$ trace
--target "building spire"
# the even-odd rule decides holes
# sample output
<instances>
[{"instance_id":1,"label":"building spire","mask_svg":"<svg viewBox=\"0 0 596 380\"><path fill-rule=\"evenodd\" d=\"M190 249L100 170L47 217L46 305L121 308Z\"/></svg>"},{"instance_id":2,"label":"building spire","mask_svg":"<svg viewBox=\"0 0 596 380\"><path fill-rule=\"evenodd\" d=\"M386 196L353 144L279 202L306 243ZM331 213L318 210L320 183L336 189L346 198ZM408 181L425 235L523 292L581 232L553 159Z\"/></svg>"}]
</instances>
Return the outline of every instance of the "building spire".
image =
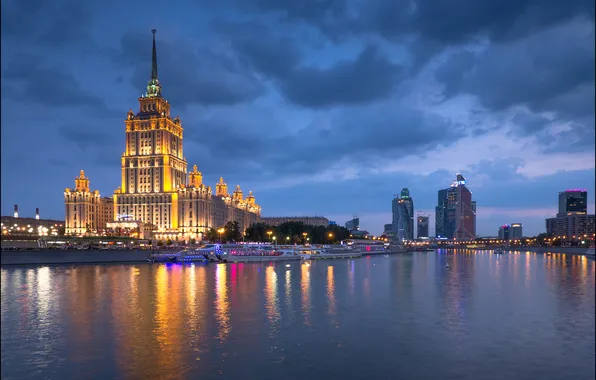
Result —
<instances>
[{"instance_id":1,"label":"building spire","mask_svg":"<svg viewBox=\"0 0 596 380\"><path fill-rule=\"evenodd\" d=\"M157 62L156 43L155 39L156 29L152 29L153 38L152 55L152 66L151 79L153 80L157 80L158 78Z\"/></svg>"},{"instance_id":2,"label":"building spire","mask_svg":"<svg viewBox=\"0 0 596 380\"><path fill-rule=\"evenodd\" d=\"M152 53L152 66L151 77L148 83L146 97L161 97L161 87L158 79L157 62L156 43L155 39L156 29L152 29L153 38Z\"/></svg>"}]
</instances>

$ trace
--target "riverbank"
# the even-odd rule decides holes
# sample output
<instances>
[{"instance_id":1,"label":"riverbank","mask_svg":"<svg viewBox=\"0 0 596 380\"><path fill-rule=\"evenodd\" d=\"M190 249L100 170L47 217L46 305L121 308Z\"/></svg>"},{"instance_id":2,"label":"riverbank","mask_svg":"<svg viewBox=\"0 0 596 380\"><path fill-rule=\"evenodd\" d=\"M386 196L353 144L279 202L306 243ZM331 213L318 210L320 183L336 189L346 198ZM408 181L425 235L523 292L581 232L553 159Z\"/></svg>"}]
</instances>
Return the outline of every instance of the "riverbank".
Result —
<instances>
[{"instance_id":1,"label":"riverbank","mask_svg":"<svg viewBox=\"0 0 596 380\"><path fill-rule=\"evenodd\" d=\"M566 247L514 247L510 248L502 248L507 252L533 252L543 254L549 253L554 254L584 255L587 255L588 251L588 248ZM489 250L486 248L476 248L476 250Z\"/></svg>"},{"instance_id":2,"label":"riverbank","mask_svg":"<svg viewBox=\"0 0 596 380\"><path fill-rule=\"evenodd\" d=\"M147 250L68 250L66 251L60 250L22 251L2 251L0 254L0 265L26 265L59 264L81 264L104 263L126 263L145 262L151 252Z\"/></svg>"}]
</instances>

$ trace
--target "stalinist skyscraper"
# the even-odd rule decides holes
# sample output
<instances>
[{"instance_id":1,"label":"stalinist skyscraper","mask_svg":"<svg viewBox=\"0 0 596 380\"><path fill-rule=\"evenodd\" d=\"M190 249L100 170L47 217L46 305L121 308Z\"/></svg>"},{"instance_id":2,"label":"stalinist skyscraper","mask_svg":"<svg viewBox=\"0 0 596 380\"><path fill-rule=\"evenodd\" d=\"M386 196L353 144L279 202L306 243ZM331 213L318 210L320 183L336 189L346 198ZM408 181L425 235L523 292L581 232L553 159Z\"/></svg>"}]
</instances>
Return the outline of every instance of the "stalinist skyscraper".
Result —
<instances>
[{"instance_id":1,"label":"stalinist skyscraper","mask_svg":"<svg viewBox=\"0 0 596 380\"><path fill-rule=\"evenodd\" d=\"M227 193L227 186L221 177L217 193L213 195L211 187L202 184L202 174L195 165L192 172L187 174L187 163L183 150L183 132L182 123L179 117L171 118L171 106L162 94L162 87L158 78L158 66L155 36L156 30L153 30L152 61L150 78L146 88L146 94L139 98L139 109L136 113L129 109L125 123L126 136L125 150L121 158L121 185L114 193L112 202L107 203L113 206L113 219L118 220L137 221L150 226L155 230L157 237L170 238L175 237L190 238L199 238L210 228L217 228L229 221L238 221L242 230L260 218L260 209L251 193L245 199L239 186L232 196ZM80 229L69 229L68 216L66 222L67 232L80 234ZM73 197L69 196L67 203L73 207ZM82 225L99 225L98 223L86 223ZM77 226L82 224L79 219Z\"/></svg>"},{"instance_id":2,"label":"stalinist skyscraper","mask_svg":"<svg viewBox=\"0 0 596 380\"><path fill-rule=\"evenodd\" d=\"M183 155L183 128L179 117L172 118L170 114L170 105L162 95L162 88L158 79L157 55L155 37L155 30L153 31L152 67L146 93L139 98L139 111L135 114L131 109L128 113L126 122L126 147L122 157L121 187L114 193L115 214L150 223L162 230L178 229L178 186L186 184L187 162Z\"/></svg>"}]
</instances>

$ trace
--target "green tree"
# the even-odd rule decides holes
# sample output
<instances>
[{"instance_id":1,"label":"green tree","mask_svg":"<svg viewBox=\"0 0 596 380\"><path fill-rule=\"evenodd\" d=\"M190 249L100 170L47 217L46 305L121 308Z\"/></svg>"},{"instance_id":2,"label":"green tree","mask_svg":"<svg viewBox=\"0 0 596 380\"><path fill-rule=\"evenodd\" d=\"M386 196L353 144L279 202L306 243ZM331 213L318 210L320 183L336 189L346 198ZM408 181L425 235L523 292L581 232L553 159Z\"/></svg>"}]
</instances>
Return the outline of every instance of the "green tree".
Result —
<instances>
[{"instance_id":1,"label":"green tree","mask_svg":"<svg viewBox=\"0 0 596 380\"><path fill-rule=\"evenodd\" d=\"M218 234L215 228L209 228L207 232L206 232L204 236L206 240L207 240L210 242L216 242L220 239L219 238Z\"/></svg>"},{"instance_id":2,"label":"green tree","mask_svg":"<svg viewBox=\"0 0 596 380\"><path fill-rule=\"evenodd\" d=\"M225 230L223 236L224 241L229 242L237 242L242 240L242 232L240 231L240 227L238 223L239 222L234 221L232 222L227 222L225 226L224 227Z\"/></svg>"},{"instance_id":3,"label":"green tree","mask_svg":"<svg viewBox=\"0 0 596 380\"><path fill-rule=\"evenodd\" d=\"M548 234L544 233L540 233L542 234L537 235L535 239L536 239L537 244L538 244L541 246L545 245L545 239L548 238Z\"/></svg>"},{"instance_id":4,"label":"green tree","mask_svg":"<svg viewBox=\"0 0 596 380\"><path fill-rule=\"evenodd\" d=\"M272 231L272 237L273 235L274 229L267 225L263 223L257 222L259 223L254 223L247 228L245 233L246 235L246 240L254 242L266 242L270 240L270 238L266 231Z\"/></svg>"}]
</instances>

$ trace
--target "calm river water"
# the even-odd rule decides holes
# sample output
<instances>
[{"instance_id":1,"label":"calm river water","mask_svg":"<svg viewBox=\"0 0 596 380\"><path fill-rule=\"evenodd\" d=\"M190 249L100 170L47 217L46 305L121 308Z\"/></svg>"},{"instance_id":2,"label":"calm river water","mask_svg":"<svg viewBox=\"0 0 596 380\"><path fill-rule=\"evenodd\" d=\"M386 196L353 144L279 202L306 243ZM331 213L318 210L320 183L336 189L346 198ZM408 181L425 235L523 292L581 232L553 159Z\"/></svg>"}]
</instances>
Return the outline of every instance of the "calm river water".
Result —
<instances>
[{"instance_id":1,"label":"calm river water","mask_svg":"<svg viewBox=\"0 0 596 380\"><path fill-rule=\"evenodd\" d=\"M595 379L595 262L584 257L525 253L497 255L486 252L444 251L357 259L313 262L309 265L298 262L286 263L171 265L148 264L23 267L2 267L1 272L1 373L2 379L397 379Z\"/></svg>"}]
</instances>

